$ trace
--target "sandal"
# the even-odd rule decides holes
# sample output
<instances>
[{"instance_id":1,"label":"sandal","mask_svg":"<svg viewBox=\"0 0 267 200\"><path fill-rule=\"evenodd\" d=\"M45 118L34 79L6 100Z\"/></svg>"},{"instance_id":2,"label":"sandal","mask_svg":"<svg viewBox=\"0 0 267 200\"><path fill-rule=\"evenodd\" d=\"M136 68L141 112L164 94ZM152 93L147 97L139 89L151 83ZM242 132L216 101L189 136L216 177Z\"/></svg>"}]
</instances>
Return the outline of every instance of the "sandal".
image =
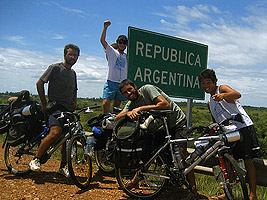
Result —
<instances>
[{"instance_id":1,"label":"sandal","mask_svg":"<svg viewBox=\"0 0 267 200\"><path fill-rule=\"evenodd\" d=\"M129 189L135 188L138 189L139 187L139 181L137 180L129 180L125 185L126 188Z\"/></svg>"},{"instance_id":2,"label":"sandal","mask_svg":"<svg viewBox=\"0 0 267 200\"><path fill-rule=\"evenodd\" d=\"M214 199L217 200L215 199L220 200L225 200L226 198L224 195L223 198L221 194L220 196L214 196L210 199Z\"/></svg>"}]
</instances>

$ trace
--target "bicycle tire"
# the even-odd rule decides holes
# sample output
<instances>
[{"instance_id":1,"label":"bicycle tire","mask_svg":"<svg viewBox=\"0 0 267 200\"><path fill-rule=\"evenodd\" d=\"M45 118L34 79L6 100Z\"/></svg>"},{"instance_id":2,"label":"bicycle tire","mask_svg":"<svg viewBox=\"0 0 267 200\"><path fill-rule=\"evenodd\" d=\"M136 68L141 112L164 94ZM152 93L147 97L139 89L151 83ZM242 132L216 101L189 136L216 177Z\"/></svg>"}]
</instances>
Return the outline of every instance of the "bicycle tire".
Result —
<instances>
[{"instance_id":1,"label":"bicycle tire","mask_svg":"<svg viewBox=\"0 0 267 200\"><path fill-rule=\"evenodd\" d=\"M151 164L148 169L149 170L143 171L145 170L141 170L137 173L141 173L138 176L139 181L138 186L137 188L128 188L124 185L126 185L128 181L132 180L133 178L136 174L137 170L135 169L124 169L116 167L115 170L117 182L118 182L121 189L127 194L131 197L139 199L153 199L159 196L163 190L164 187L168 180L166 178L167 173L166 168L163 166L166 165L165 159L161 156L160 155L156 157L156 159ZM162 177L165 176L165 178Z\"/></svg>"},{"instance_id":2,"label":"bicycle tire","mask_svg":"<svg viewBox=\"0 0 267 200\"><path fill-rule=\"evenodd\" d=\"M246 184L245 175L246 175L244 171L240 168L237 162L232 156L227 153L223 154L223 159L227 176L224 181L224 191L228 200L239 200L243 199L245 200L249 200L248 189Z\"/></svg>"},{"instance_id":3,"label":"bicycle tire","mask_svg":"<svg viewBox=\"0 0 267 200\"><path fill-rule=\"evenodd\" d=\"M115 172L115 167L114 163L111 162L107 160L107 158L106 154L105 149L101 149L103 150L95 150L95 160L98 167L100 171L105 172L103 173L111 174Z\"/></svg>"},{"instance_id":4,"label":"bicycle tire","mask_svg":"<svg viewBox=\"0 0 267 200\"><path fill-rule=\"evenodd\" d=\"M29 167L29 165L30 161L34 158L38 149L38 147L37 143L28 145L25 145L25 143L20 144L14 147L7 143L5 149L4 157L5 163L8 169L9 173L20 176L26 175L30 173L31 171Z\"/></svg>"},{"instance_id":5,"label":"bicycle tire","mask_svg":"<svg viewBox=\"0 0 267 200\"><path fill-rule=\"evenodd\" d=\"M10 124L9 124L2 120L0 120L0 135L5 133L9 131L8 130L10 129Z\"/></svg>"},{"instance_id":6,"label":"bicycle tire","mask_svg":"<svg viewBox=\"0 0 267 200\"><path fill-rule=\"evenodd\" d=\"M67 155L68 167L71 179L72 179L76 186L82 189L85 189L89 187L91 181L92 175L92 158L85 154L85 148L86 142L84 136L80 135L75 135L77 136L72 137L69 142L67 146L68 146L67 151Z\"/></svg>"},{"instance_id":7,"label":"bicycle tire","mask_svg":"<svg viewBox=\"0 0 267 200\"><path fill-rule=\"evenodd\" d=\"M6 115L8 112L10 108L10 106L7 106L0 114L0 134L3 134L7 132L10 128L10 123L7 122L4 118L5 118L4 115Z\"/></svg>"}]
</instances>

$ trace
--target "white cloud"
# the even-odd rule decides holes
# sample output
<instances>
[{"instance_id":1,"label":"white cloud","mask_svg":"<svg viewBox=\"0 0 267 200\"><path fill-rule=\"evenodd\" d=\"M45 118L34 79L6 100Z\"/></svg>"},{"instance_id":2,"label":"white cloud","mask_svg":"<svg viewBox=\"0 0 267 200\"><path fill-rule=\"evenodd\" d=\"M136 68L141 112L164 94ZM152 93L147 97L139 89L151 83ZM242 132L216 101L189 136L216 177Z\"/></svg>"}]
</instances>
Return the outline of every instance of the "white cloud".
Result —
<instances>
[{"instance_id":1,"label":"white cloud","mask_svg":"<svg viewBox=\"0 0 267 200\"><path fill-rule=\"evenodd\" d=\"M207 21L211 21L212 18L211 17L209 14L213 12L216 13L220 13L219 9L213 6L201 5L197 5L191 8L184 6L171 7L169 6L164 7L164 8L168 14L159 14L159 13L156 15L163 16L164 16L176 21L174 23L176 26L183 27L183 29L190 29L192 28L188 25L193 22L203 21L201 20Z\"/></svg>"},{"instance_id":2,"label":"white cloud","mask_svg":"<svg viewBox=\"0 0 267 200\"><path fill-rule=\"evenodd\" d=\"M267 24L266 20L267 16L267 3L264 3L264 6L260 5L261 7L255 5L251 6L246 9L246 15L232 18L230 12L220 11L217 7L208 5L197 5L190 8L185 6L169 7L164 7L165 12L156 14L161 17L162 29L169 32L172 35L207 44L209 53L208 62L209 68L215 69L217 75L220 83L229 85L243 94L242 100L248 105L262 105L267 106L265 100L267 96L267 91L262 89L267 87L267 58L266 54L267 50Z\"/></svg>"},{"instance_id":3,"label":"white cloud","mask_svg":"<svg viewBox=\"0 0 267 200\"><path fill-rule=\"evenodd\" d=\"M50 38L53 39L59 40L64 39L64 36L59 34L55 34Z\"/></svg>"},{"instance_id":4,"label":"white cloud","mask_svg":"<svg viewBox=\"0 0 267 200\"><path fill-rule=\"evenodd\" d=\"M43 37L47 39L56 40L63 40L65 38L64 35L57 33L53 32L55 31L47 30L42 30L41 32L40 30L42 37Z\"/></svg>"},{"instance_id":5,"label":"white cloud","mask_svg":"<svg viewBox=\"0 0 267 200\"><path fill-rule=\"evenodd\" d=\"M42 52L31 51L9 48L0 48L0 69L3 73L0 73L0 86L1 84L0 92L10 91L16 92L25 89L29 90L32 94L37 94L35 86L36 82L46 69L51 64L63 61L63 50L61 49L62 53L55 56L49 55ZM78 84L78 95L81 97L98 97L102 96L102 91L104 84L106 80L107 74L106 60L103 58L93 56L81 55L76 63L73 67L77 74Z\"/></svg>"},{"instance_id":6,"label":"white cloud","mask_svg":"<svg viewBox=\"0 0 267 200\"><path fill-rule=\"evenodd\" d=\"M90 16L90 15L83 11L79 9L76 9L63 6L60 4L54 1L49 1L47 2L42 2L43 5L50 6L56 6L62 10L68 13L77 15L81 17Z\"/></svg>"},{"instance_id":7,"label":"white cloud","mask_svg":"<svg viewBox=\"0 0 267 200\"><path fill-rule=\"evenodd\" d=\"M266 63L267 59L266 53L267 51L267 25L266 21L267 13L267 9L259 15L251 15L254 13L250 13L246 16L241 16L240 19L228 19L227 14L220 11L217 7L211 6L198 5L191 8L185 6L169 7L165 7L166 12L169 13L164 19L161 19L161 23L164 25L164 29L168 29L179 37L181 37L207 44L209 47L209 60L216 63L221 64L240 66L240 65L244 66L255 65L262 63Z\"/></svg>"},{"instance_id":8,"label":"white cloud","mask_svg":"<svg viewBox=\"0 0 267 200\"><path fill-rule=\"evenodd\" d=\"M12 42L16 43L20 45L26 45L25 40L24 42L24 37L22 36L16 35L18 36L8 36L4 37L4 39L9 41Z\"/></svg>"}]
</instances>

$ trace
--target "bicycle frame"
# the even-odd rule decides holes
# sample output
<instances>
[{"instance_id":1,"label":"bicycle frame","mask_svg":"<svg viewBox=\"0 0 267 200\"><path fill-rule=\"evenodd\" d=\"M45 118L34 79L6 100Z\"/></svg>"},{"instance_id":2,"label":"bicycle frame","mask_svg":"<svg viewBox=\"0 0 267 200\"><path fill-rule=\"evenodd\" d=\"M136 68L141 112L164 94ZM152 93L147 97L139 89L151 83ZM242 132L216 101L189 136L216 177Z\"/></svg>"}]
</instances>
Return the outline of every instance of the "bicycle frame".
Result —
<instances>
[{"instance_id":1,"label":"bicycle frame","mask_svg":"<svg viewBox=\"0 0 267 200\"><path fill-rule=\"evenodd\" d=\"M16 156L20 156L19 157L23 154L27 154L35 145L35 141L36 142L40 141L40 138L43 138L47 136L49 129L49 128L45 126L44 129L44 131L42 132L37 136L28 142L23 145L18 151L16 154ZM25 151L25 147L29 147L26 149Z\"/></svg>"},{"instance_id":2,"label":"bicycle frame","mask_svg":"<svg viewBox=\"0 0 267 200\"><path fill-rule=\"evenodd\" d=\"M205 151L198 156L198 157L194 162L184 169L177 169L184 175L186 175L198 165L201 161L214 152L222 145L223 145L223 140L222 135L215 136L211 136L195 138L177 139L173 139L172 141L168 128L167 122L165 118L166 117L162 117L166 130L166 132L167 136L165 137L167 140L154 154L144 165L144 168L147 169L147 168L156 158L167 146L170 146L171 156L172 154L172 161L175 163L176 162L174 153L173 148L173 144L178 144L197 141L202 141L206 140L211 141L217 141L210 147ZM166 177L166 179L169 179L169 177Z\"/></svg>"},{"instance_id":3,"label":"bicycle frame","mask_svg":"<svg viewBox=\"0 0 267 200\"><path fill-rule=\"evenodd\" d=\"M77 115L76 114L77 119L76 121L72 123L69 122L64 126L71 127L64 135L63 137L60 137L42 157L41 160L43 165L59 147L65 142L69 139L70 139L71 135L74 135L77 131L81 130L80 128L81 126L80 121L80 117ZM25 144L20 148L16 154L16 157L17 155L19 159L21 155L26 154L31 154L30 152L33 147L35 147L36 142L41 142L42 139L46 137L49 133L49 128L46 126L44 126L44 131L42 132L37 136ZM27 147L26 149L24 148Z\"/></svg>"},{"instance_id":4,"label":"bicycle frame","mask_svg":"<svg viewBox=\"0 0 267 200\"><path fill-rule=\"evenodd\" d=\"M58 148L74 135L75 135L82 132L82 129L80 121L80 115L78 114L74 114L74 115L76 118L77 119L73 122L69 122L69 119L67 119L68 124L63 124L65 125L63 126L68 128L67 133L66 131L65 134L63 129L64 136L59 138L46 152L42 157L41 160L42 160L42 164L46 162ZM62 113L61 114L62 116Z\"/></svg>"},{"instance_id":5,"label":"bicycle frame","mask_svg":"<svg viewBox=\"0 0 267 200\"><path fill-rule=\"evenodd\" d=\"M79 113L82 112L86 113L91 112L92 112L88 106L85 108L84 108L78 112L71 113L69 112L64 112L68 115L69 113L70 115L75 117L77 119L73 122L70 122L68 117L66 125L65 123L64 126L68 128L67 132L65 132L65 134L63 129L64 136L59 138L51 147L42 157L42 158L40 159L44 161L41 163L45 163L58 148L74 135L79 134L84 134L84 131L83 133L81 123L80 121L80 117ZM63 111L62 113L61 111L60 116L57 117L60 118L64 117ZM92 109L94 108L101 107L99 106L94 106L90 108ZM43 133L39 134L42 135L42 134Z\"/></svg>"},{"instance_id":6,"label":"bicycle frame","mask_svg":"<svg viewBox=\"0 0 267 200\"><path fill-rule=\"evenodd\" d=\"M164 133L165 139L164 143L153 149L148 161L140 158L139 163L141 165L130 167L128 172L124 168L119 166L117 172L116 177L120 186L126 194L134 198L147 199L157 197L161 192L168 181L174 186L180 187L184 185L193 194L194 188L190 180L186 180L187 177L200 162L214 156L217 159L218 171L219 184L224 191L228 199L232 199L236 197L238 198L242 196L248 199L248 193L245 178L245 174L239 166L237 162L233 157L231 153L231 148L227 145L240 140L240 131L226 132L224 128L233 122L231 120L242 122L242 115L234 115L220 123L214 123L207 127L203 126L192 127L188 128L187 134L194 132L199 132L204 136L198 137L188 137L180 139L173 139L171 138L174 134L170 132L167 123L167 116L172 112L169 110L150 110L140 114L139 121L141 125L146 120L150 118L159 118L164 122L158 124L164 124L165 128L164 132L160 133L159 137L155 136L155 140L150 145L157 144L162 141L157 141ZM188 142L195 142L196 150L187 156L184 155L185 151L184 144ZM146 133L149 133L149 124L148 124ZM214 176L215 174L217 168L214 168ZM166 153L168 157L165 157Z\"/></svg>"}]
</instances>

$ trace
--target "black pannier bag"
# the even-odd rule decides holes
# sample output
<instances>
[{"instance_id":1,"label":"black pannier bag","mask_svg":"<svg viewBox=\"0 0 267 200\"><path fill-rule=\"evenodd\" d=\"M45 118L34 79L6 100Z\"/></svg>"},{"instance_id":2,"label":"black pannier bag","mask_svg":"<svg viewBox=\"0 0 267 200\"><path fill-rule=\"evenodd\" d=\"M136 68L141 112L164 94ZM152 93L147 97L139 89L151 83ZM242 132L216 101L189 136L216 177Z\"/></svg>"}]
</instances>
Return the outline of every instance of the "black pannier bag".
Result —
<instances>
[{"instance_id":1,"label":"black pannier bag","mask_svg":"<svg viewBox=\"0 0 267 200\"><path fill-rule=\"evenodd\" d=\"M102 114L98 116L96 116L88 120L87 125L91 127L94 134L94 135L96 142L94 146L94 149L97 150L101 150L106 148L107 147L106 145L109 137L110 138L111 138L113 129L114 121L114 117L115 119L116 115L109 113L105 113L107 114Z\"/></svg>"},{"instance_id":2,"label":"black pannier bag","mask_svg":"<svg viewBox=\"0 0 267 200\"><path fill-rule=\"evenodd\" d=\"M94 134L94 137L96 142L94 146L94 149L97 150L101 150L106 148L106 144L108 140L112 135L112 130L105 130L101 127L93 127L93 130L92 130ZM97 130L102 132L99 134L95 134L95 129L99 129Z\"/></svg>"},{"instance_id":3,"label":"black pannier bag","mask_svg":"<svg viewBox=\"0 0 267 200\"><path fill-rule=\"evenodd\" d=\"M132 121L127 117L121 119L115 124L113 132L115 136L116 143L113 142L114 149L115 147L114 159L116 167L123 168L135 168L139 167L142 163L146 161L153 148L152 147L152 140L150 135L140 129L140 125L139 121Z\"/></svg>"},{"instance_id":4,"label":"black pannier bag","mask_svg":"<svg viewBox=\"0 0 267 200\"><path fill-rule=\"evenodd\" d=\"M6 106L2 111L1 109L0 118L0 135L5 133L8 132L9 128L10 130L9 118L10 114L9 116L10 106Z\"/></svg>"},{"instance_id":5,"label":"black pannier bag","mask_svg":"<svg viewBox=\"0 0 267 200\"><path fill-rule=\"evenodd\" d=\"M7 137L7 143L11 145L12 146L16 146L38 135L43 129L42 123L43 119L43 115L41 111L41 106L36 102L32 100L31 99L28 91L21 91L21 92L17 99L11 103L10 110L10 123L11 127L9 130Z\"/></svg>"}]
</instances>

